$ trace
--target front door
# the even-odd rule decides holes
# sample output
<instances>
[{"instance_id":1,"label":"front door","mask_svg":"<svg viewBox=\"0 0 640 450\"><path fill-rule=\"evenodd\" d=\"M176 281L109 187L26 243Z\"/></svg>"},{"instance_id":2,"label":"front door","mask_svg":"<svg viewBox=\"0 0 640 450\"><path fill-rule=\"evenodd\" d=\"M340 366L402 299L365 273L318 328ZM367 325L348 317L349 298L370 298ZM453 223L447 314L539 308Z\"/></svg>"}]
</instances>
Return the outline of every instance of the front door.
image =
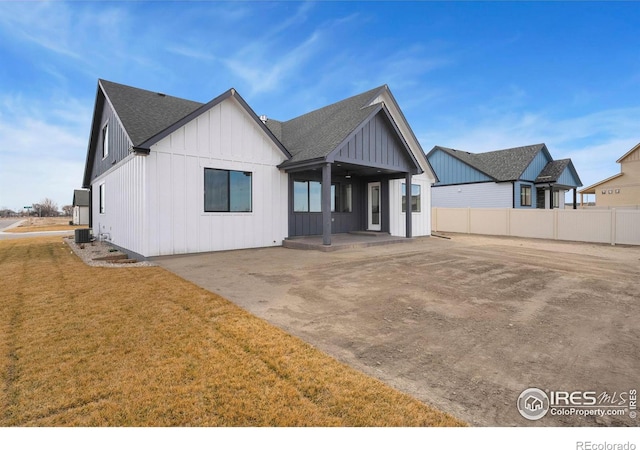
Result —
<instances>
[{"instance_id":1,"label":"front door","mask_svg":"<svg viewBox=\"0 0 640 450\"><path fill-rule=\"evenodd\" d=\"M375 231L381 231L381 182L368 183L368 230Z\"/></svg>"}]
</instances>

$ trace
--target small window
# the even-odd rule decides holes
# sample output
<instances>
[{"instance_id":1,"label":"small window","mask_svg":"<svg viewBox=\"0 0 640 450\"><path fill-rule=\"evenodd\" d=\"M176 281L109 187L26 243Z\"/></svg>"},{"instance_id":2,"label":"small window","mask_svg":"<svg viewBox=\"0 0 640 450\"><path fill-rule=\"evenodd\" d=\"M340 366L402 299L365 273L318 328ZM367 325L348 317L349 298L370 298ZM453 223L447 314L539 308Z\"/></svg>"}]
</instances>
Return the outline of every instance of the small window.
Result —
<instances>
[{"instance_id":1,"label":"small window","mask_svg":"<svg viewBox=\"0 0 640 450\"><path fill-rule=\"evenodd\" d=\"M108 127L108 123L103 127L102 132L102 157L103 159L107 157L109 153L109 138Z\"/></svg>"},{"instance_id":2,"label":"small window","mask_svg":"<svg viewBox=\"0 0 640 450\"><path fill-rule=\"evenodd\" d=\"M411 212L420 212L421 208L421 189L420 185L412 184L411 187ZM406 185L404 182L401 189L402 193L402 212L406 212Z\"/></svg>"},{"instance_id":3,"label":"small window","mask_svg":"<svg viewBox=\"0 0 640 450\"><path fill-rule=\"evenodd\" d=\"M103 183L99 185L99 213L104 215L105 211L105 199L106 195L105 190L105 184Z\"/></svg>"},{"instance_id":4,"label":"small window","mask_svg":"<svg viewBox=\"0 0 640 450\"><path fill-rule=\"evenodd\" d=\"M553 191L553 207L555 208L559 208L560 205L559 200L559 191Z\"/></svg>"},{"instance_id":5,"label":"small window","mask_svg":"<svg viewBox=\"0 0 640 450\"><path fill-rule=\"evenodd\" d=\"M531 186L529 185L521 185L520 188L520 198L521 196L520 202L521 206L531 206Z\"/></svg>"},{"instance_id":6,"label":"small window","mask_svg":"<svg viewBox=\"0 0 640 450\"><path fill-rule=\"evenodd\" d=\"M204 168L204 212L252 212L252 173L249 172Z\"/></svg>"},{"instance_id":7,"label":"small window","mask_svg":"<svg viewBox=\"0 0 640 450\"><path fill-rule=\"evenodd\" d=\"M607 190L606 192L606 189L602 189L601 193L604 194L606 194Z\"/></svg>"}]
</instances>

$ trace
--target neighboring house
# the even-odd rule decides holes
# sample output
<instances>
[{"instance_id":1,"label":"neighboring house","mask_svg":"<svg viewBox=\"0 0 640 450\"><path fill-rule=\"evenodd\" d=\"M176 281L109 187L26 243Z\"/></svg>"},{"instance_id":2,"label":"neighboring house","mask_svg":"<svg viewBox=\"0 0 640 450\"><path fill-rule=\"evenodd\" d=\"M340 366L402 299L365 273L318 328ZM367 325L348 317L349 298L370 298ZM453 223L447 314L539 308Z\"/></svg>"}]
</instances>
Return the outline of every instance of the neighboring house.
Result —
<instances>
[{"instance_id":1,"label":"neighboring house","mask_svg":"<svg viewBox=\"0 0 640 450\"><path fill-rule=\"evenodd\" d=\"M282 245L284 238L309 235L322 235L324 244L330 245L332 233L369 230L409 237L430 234L430 189L435 177L415 136L387 86L377 88L284 122L259 117L233 88L204 104L110 82L99 79L86 162L83 185L91 191L91 226L94 234L142 257ZM405 186L410 186L410 209L405 208Z\"/></svg>"},{"instance_id":2,"label":"neighboring house","mask_svg":"<svg viewBox=\"0 0 640 450\"><path fill-rule=\"evenodd\" d=\"M553 160L545 144L533 145L481 153L474 153L437 146L428 153L427 158L439 181L432 187L432 203L433 207L474 208L564 208L564 197L567 190L573 189L574 207L575 208L576 188L582 185L571 159Z\"/></svg>"},{"instance_id":3,"label":"neighboring house","mask_svg":"<svg viewBox=\"0 0 640 450\"><path fill-rule=\"evenodd\" d=\"M72 219L74 225L88 225L90 221L90 191L82 189L84 190L74 190L73 200L72 204L73 208L73 221Z\"/></svg>"},{"instance_id":4,"label":"neighboring house","mask_svg":"<svg viewBox=\"0 0 640 450\"><path fill-rule=\"evenodd\" d=\"M640 142L616 161L621 165L620 173L587 187L580 191L582 204L583 194L595 194L595 206L600 207L640 206Z\"/></svg>"}]
</instances>

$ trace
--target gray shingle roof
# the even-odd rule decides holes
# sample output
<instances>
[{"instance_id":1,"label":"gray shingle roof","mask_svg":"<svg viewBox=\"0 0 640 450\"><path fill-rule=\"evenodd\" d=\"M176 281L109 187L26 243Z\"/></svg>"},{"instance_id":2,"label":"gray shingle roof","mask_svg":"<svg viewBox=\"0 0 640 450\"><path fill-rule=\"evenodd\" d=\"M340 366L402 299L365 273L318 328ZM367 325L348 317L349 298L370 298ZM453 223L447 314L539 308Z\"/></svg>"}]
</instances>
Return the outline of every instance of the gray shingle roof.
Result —
<instances>
[{"instance_id":1,"label":"gray shingle roof","mask_svg":"<svg viewBox=\"0 0 640 450\"><path fill-rule=\"evenodd\" d=\"M338 102L313 111L285 122L268 120L267 125L273 133L292 154L292 158L282 165L326 157L359 125L380 105L367 106L370 102L385 86L381 86Z\"/></svg>"},{"instance_id":2,"label":"gray shingle roof","mask_svg":"<svg viewBox=\"0 0 640 450\"><path fill-rule=\"evenodd\" d=\"M138 145L172 125L204 104L196 102L103 80L99 80L107 96L111 102L134 146Z\"/></svg>"},{"instance_id":3,"label":"gray shingle roof","mask_svg":"<svg viewBox=\"0 0 640 450\"><path fill-rule=\"evenodd\" d=\"M569 159L562 159L549 162L534 181L538 183L543 182L556 182L562 173L572 160Z\"/></svg>"},{"instance_id":4,"label":"gray shingle roof","mask_svg":"<svg viewBox=\"0 0 640 450\"><path fill-rule=\"evenodd\" d=\"M494 179L499 182L517 180L535 157L538 152L545 148L545 144L532 145L512 148L476 154L464 151L437 146L433 149L439 149L445 152Z\"/></svg>"},{"instance_id":5,"label":"gray shingle roof","mask_svg":"<svg viewBox=\"0 0 640 450\"><path fill-rule=\"evenodd\" d=\"M89 191L87 190L74 190L74 193L72 205L75 206L89 206Z\"/></svg>"}]
</instances>

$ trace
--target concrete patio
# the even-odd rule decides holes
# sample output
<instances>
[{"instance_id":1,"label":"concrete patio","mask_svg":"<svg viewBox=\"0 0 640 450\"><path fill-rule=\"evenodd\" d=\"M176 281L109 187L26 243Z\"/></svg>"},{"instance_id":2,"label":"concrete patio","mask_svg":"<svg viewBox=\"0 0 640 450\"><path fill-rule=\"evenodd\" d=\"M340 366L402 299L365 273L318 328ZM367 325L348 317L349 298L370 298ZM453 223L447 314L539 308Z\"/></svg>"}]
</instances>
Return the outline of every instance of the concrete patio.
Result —
<instances>
[{"instance_id":1,"label":"concrete patio","mask_svg":"<svg viewBox=\"0 0 640 450\"><path fill-rule=\"evenodd\" d=\"M283 247L292 249L313 250L328 252L347 249L362 248L374 246L409 243L413 242L413 238L408 239L403 237L392 236L388 233L362 231L364 232L358 232L334 234L331 237L331 245L323 245L323 238L321 235L313 236L304 236L285 239L283 242Z\"/></svg>"}]
</instances>

